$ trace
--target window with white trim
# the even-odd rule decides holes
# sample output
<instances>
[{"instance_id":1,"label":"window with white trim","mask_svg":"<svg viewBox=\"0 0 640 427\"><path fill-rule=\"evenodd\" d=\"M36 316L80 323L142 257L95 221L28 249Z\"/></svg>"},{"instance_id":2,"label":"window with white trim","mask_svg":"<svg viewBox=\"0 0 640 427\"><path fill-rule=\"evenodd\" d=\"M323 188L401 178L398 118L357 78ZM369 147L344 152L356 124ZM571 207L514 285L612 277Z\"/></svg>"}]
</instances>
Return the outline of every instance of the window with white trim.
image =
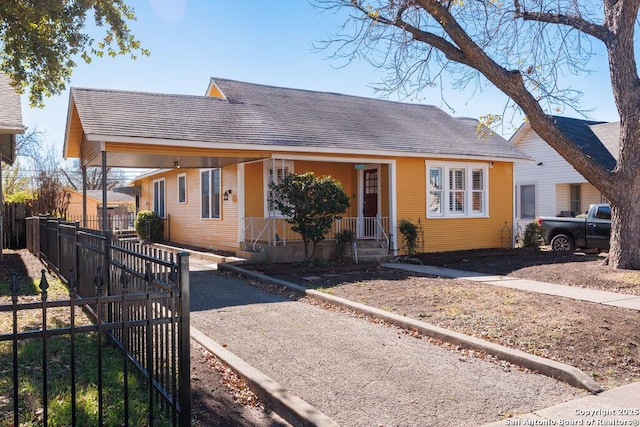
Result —
<instances>
[{"instance_id":1,"label":"window with white trim","mask_svg":"<svg viewBox=\"0 0 640 427\"><path fill-rule=\"evenodd\" d=\"M201 205L201 218L212 218L219 219L221 216L221 173L219 168L200 170Z\"/></svg>"},{"instance_id":2,"label":"window with white trim","mask_svg":"<svg viewBox=\"0 0 640 427\"><path fill-rule=\"evenodd\" d=\"M517 190L516 217L522 219L536 219L536 186L533 184L517 185Z\"/></svg>"},{"instance_id":3,"label":"window with white trim","mask_svg":"<svg viewBox=\"0 0 640 427\"><path fill-rule=\"evenodd\" d=\"M186 203L187 199L186 182L186 175L187 174L183 173L177 176L177 185L178 203Z\"/></svg>"},{"instance_id":4,"label":"window with white trim","mask_svg":"<svg viewBox=\"0 0 640 427\"><path fill-rule=\"evenodd\" d=\"M272 217L278 217L282 215L279 211L273 208L272 198L272 192L269 184L274 182L277 184L281 183L285 176L291 173L294 173L293 162L294 161L278 159L272 159L265 161L265 172L266 176L265 183L265 193L267 202L265 205L265 216Z\"/></svg>"},{"instance_id":5,"label":"window with white trim","mask_svg":"<svg viewBox=\"0 0 640 427\"><path fill-rule=\"evenodd\" d=\"M161 218L165 218L166 214L165 207L165 178L153 180L153 211Z\"/></svg>"},{"instance_id":6,"label":"window with white trim","mask_svg":"<svg viewBox=\"0 0 640 427\"><path fill-rule=\"evenodd\" d=\"M488 215L488 166L474 163L445 163L439 164L427 163L427 217L431 218L446 217L475 217Z\"/></svg>"}]
</instances>

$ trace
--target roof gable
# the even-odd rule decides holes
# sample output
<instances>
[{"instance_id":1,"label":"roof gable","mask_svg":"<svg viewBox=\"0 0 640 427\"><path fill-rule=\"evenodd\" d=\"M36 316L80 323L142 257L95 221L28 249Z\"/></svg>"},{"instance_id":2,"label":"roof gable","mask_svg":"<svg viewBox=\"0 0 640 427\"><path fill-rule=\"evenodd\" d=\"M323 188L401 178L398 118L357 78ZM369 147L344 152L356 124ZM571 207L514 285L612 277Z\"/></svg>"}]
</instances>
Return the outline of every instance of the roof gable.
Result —
<instances>
[{"instance_id":1,"label":"roof gable","mask_svg":"<svg viewBox=\"0 0 640 427\"><path fill-rule=\"evenodd\" d=\"M562 132L579 148L586 154L608 170L613 170L617 163L615 159L592 130L591 126L606 123L604 122L590 121L556 116L552 116L554 123L558 129Z\"/></svg>"},{"instance_id":2,"label":"roof gable","mask_svg":"<svg viewBox=\"0 0 640 427\"><path fill-rule=\"evenodd\" d=\"M601 165L609 170L613 170L617 162L614 156L617 149L617 139L619 130L619 126L613 124L600 121L592 121L580 119L556 116L550 116L557 128L564 134L579 148L588 156L592 158ZM534 132L528 121L519 128L510 140L513 145L518 147L521 142L525 141L529 132ZM606 141L600 139L600 136L606 138ZM617 133L614 137L612 131Z\"/></svg>"}]
</instances>

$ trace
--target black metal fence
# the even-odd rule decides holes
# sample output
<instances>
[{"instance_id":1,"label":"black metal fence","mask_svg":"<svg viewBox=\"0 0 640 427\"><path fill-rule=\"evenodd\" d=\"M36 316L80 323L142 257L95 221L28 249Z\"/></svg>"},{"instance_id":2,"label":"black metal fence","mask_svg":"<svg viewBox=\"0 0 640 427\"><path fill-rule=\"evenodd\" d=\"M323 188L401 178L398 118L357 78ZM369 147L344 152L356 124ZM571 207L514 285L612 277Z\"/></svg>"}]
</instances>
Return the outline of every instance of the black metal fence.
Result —
<instances>
[{"instance_id":1,"label":"black metal fence","mask_svg":"<svg viewBox=\"0 0 640 427\"><path fill-rule=\"evenodd\" d=\"M47 306L66 307L71 311L80 306L96 321L90 326L74 327L73 322L67 327L48 330L44 321L41 330L35 334L42 339L43 352L46 352L46 338L54 334L97 333L98 349L102 349L102 340L107 340L122 351L122 386L125 394L124 425L129 425L128 390L129 375L138 374L146 385L148 397L148 425L153 425L157 416L170 421L171 425L190 426L190 370L188 253L173 253L132 242L112 241L110 236L94 230L82 229L75 223L67 223L47 217L27 218L28 249L38 256L69 285L70 300L46 302L46 289L40 303L15 303L0 307L0 311L19 311L37 305L42 308L45 320ZM102 363L98 360L98 421L103 426ZM13 340L15 349L17 341L27 337L14 327L13 333L0 335L0 341ZM75 393L72 386L73 418L75 421ZM14 393L18 388L14 374ZM45 413L48 399L43 398ZM14 406L20 397L14 395ZM43 372L47 363L43 357ZM156 407L161 414L153 412ZM46 379L43 389L46 394ZM14 409L17 418L17 405Z\"/></svg>"}]
</instances>

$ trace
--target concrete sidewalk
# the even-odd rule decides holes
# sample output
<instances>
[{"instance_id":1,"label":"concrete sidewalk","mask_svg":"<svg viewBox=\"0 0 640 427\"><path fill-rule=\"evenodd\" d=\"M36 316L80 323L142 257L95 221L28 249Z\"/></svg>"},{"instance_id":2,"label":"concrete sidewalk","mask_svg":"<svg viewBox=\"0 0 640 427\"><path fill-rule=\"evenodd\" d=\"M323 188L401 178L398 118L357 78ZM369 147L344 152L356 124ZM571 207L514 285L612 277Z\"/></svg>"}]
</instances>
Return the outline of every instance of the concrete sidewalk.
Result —
<instances>
[{"instance_id":1,"label":"concrete sidewalk","mask_svg":"<svg viewBox=\"0 0 640 427\"><path fill-rule=\"evenodd\" d=\"M484 427L488 427L524 425L539 425L570 426L574 425L585 426L589 425L598 426L640 426L640 381L607 391L597 395L592 395L582 398L566 402L547 408L527 414L517 416L493 423L485 424Z\"/></svg>"},{"instance_id":2,"label":"concrete sidewalk","mask_svg":"<svg viewBox=\"0 0 640 427\"><path fill-rule=\"evenodd\" d=\"M383 263L383 267L449 278L458 278L492 285L569 298L640 311L640 296L601 291L587 288L583 288L509 277L507 276L493 275L446 268L430 266L396 263Z\"/></svg>"}]
</instances>

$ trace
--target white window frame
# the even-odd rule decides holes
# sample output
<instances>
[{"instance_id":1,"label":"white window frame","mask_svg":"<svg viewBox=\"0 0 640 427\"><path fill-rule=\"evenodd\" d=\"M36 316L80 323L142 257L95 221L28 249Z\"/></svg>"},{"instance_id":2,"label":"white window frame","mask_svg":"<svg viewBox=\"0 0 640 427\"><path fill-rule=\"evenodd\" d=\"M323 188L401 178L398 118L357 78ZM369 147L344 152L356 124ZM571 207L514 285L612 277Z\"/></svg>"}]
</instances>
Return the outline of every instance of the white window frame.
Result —
<instances>
[{"instance_id":1,"label":"white window frame","mask_svg":"<svg viewBox=\"0 0 640 427\"><path fill-rule=\"evenodd\" d=\"M516 187L516 219L533 220L538 217L538 209L537 205L538 193L538 188L536 183L522 182L524 183L519 183ZM534 187L534 217L524 217L522 207L522 187Z\"/></svg>"},{"instance_id":2,"label":"white window frame","mask_svg":"<svg viewBox=\"0 0 640 427\"><path fill-rule=\"evenodd\" d=\"M272 209L269 202L271 195L269 185L272 181L274 176L280 179L284 176L284 172L289 174L294 173L294 160L273 159L269 159L264 162L263 174L264 173L264 217L280 218L284 216L278 210ZM275 169L277 171L276 176L271 171ZM277 173L281 171L281 173Z\"/></svg>"},{"instance_id":3,"label":"white window frame","mask_svg":"<svg viewBox=\"0 0 640 427\"><path fill-rule=\"evenodd\" d=\"M489 216L489 164L477 162L442 162L426 161L426 218L473 218ZM454 186L450 179L450 172L454 173L458 169L464 176L462 185ZM481 172L482 189L474 188L473 181L474 172ZM434 187L433 180L438 174L432 175L432 171L439 172L440 188ZM477 196L482 207L478 210L474 210L474 194L478 202ZM455 204L454 193L459 195L459 203ZM462 203L462 211L457 211L455 207ZM440 194L438 202L436 195Z\"/></svg>"},{"instance_id":4,"label":"white window frame","mask_svg":"<svg viewBox=\"0 0 640 427\"><path fill-rule=\"evenodd\" d=\"M200 219L209 219L220 220L222 217L222 172L221 168L205 168L199 170L200 188ZM208 216L205 216L203 211L204 205L204 201L203 190L204 192L203 177L204 172L209 174L208 189L209 193ZM216 192L215 192L213 175L216 171L218 175L217 196L218 203L217 204L217 211L214 215L214 203Z\"/></svg>"},{"instance_id":5,"label":"white window frame","mask_svg":"<svg viewBox=\"0 0 640 427\"><path fill-rule=\"evenodd\" d=\"M188 198L187 197L187 186L186 173L181 173L177 175L177 198L178 204L183 204L187 203ZM184 194L184 198L182 201L180 197L181 195L181 179L183 183Z\"/></svg>"},{"instance_id":6,"label":"white window frame","mask_svg":"<svg viewBox=\"0 0 640 427\"><path fill-rule=\"evenodd\" d=\"M166 218L166 182L164 176L163 178L155 179L153 181L153 211L161 218ZM161 197L159 197L160 190L159 192L160 186L162 190L161 193Z\"/></svg>"}]
</instances>

